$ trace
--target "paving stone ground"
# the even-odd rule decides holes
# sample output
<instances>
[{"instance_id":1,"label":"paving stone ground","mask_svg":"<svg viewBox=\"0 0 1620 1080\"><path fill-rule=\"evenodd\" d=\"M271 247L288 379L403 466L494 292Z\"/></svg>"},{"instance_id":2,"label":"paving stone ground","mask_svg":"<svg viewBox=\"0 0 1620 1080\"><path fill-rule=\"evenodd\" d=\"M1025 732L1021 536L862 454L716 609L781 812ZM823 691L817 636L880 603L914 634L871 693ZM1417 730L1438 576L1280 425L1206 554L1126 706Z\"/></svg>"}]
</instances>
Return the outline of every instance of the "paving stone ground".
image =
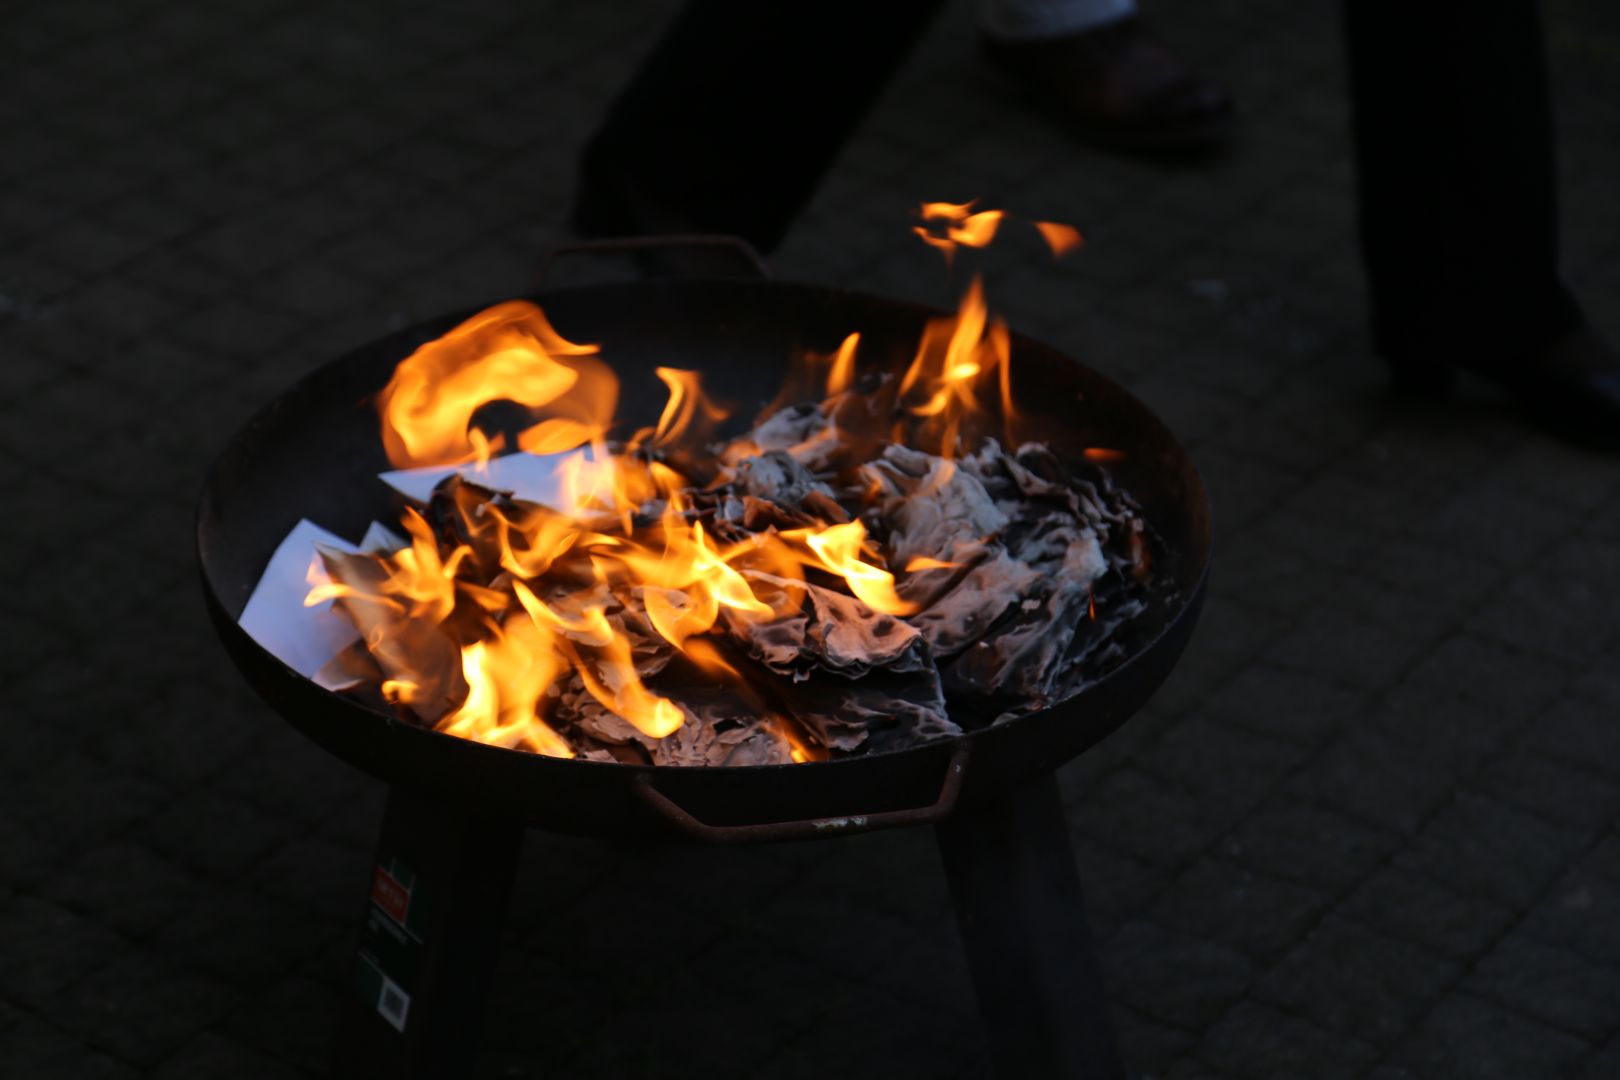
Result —
<instances>
[{"instance_id":1,"label":"paving stone ground","mask_svg":"<svg viewBox=\"0 0 1620 1080\"><path fill-rule=\"evenodd\" d=\"M1620 462L1571 452L1528 429L1484 386L1434 408L1392 402L1365 334L1334 6L1266 0L1155 4L1164 32L1235 87L1243 113L1235 152L1204 170L1165 170L1089 152L1029 114L978 63L966 5L939 20L775 260L780 275L946 302L935 258L908 237L906 211L917 199L973 197L1081 226L1089 248L1057 266L1016 245L990 255L990 293L1014 324L1126 382L1183 436L1208 479L1219 525L1214 589L1187 659L1145 713L1061 776L1125 1050L1136 1069L1157 1077L1614 1077L1620 1067ZM212 639L194 577L190 515L204 469L233 429L266 397L324 359L415 319L524 291L540 250L561 237L576 150L672 6L480 0L459 4L59 0L0 12L0 565L0 1075L23 1077L301 1077L320 1073L345 984L382 791L301 738L253 698ZM478 1075L600 1077L983 1076L984 1049L931 838L912 832L756 852L631 849L534 833L528 841ZM1598 0L1548 3L1557 94L1568 277L1611 340L1620 336L1620 20Z\"/></svg>"}]
</instances>

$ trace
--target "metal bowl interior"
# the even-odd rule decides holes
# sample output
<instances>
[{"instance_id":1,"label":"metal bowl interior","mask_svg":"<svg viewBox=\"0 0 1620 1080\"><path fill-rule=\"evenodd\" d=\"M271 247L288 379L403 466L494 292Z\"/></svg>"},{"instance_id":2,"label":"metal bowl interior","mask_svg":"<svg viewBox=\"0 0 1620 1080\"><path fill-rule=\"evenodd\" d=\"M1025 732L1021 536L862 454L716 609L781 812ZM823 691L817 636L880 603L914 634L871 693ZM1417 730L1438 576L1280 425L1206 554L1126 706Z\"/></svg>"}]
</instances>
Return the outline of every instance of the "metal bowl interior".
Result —
<instances>
[{"instance_id":1,"label":"metal bowl interior","mask_svg":"<svg viewBox=\"0 0 1620 1080\"><path fill-rule=\"evenodd\" d=\"M196 535L205 594L220 637L245 677L282 716L331 752L383 780L501 812L514 812L543 827L598 835L666 831L669 824L634 789L655 772L658 789L701 821L723 825L853 816L934 804L957 740L821 763L742 768L670 769L560 760L486 746L410 726L318 688L262 648L235 624L273 549L301 517L354 537L372 520L393 521L400 505L376 476L387 468L371 398L410 349L454 326L468 312L433 320L386 337L318 368L267 405L238 432L213 465L200 500ZM1160 567L1175 582L1181 601L1129 661L1061 705L966 737L972 744L961 796L976 799L1067 761L1115 729L1150 697L1175 663L1196 618L1210 555L1210 516L1200 480L1186 452L1149 410L1112 382L1045 345L1014 335L1011 376L1026 435L1075 452L1086 446L1119 447L1128 454L1114 469L1168 543L1169 557ZM651 370L659 365L698 369L715 395L736 402L745 415L774 395L790 357L804 348L830 353L850 330L862 331L862 365L909 359L922 325L936 310L834 289L773 282L655 280L554 291L534 297L565 337L600 343L623 383L620 414L631 421L655 418L664 392Z\"/></svg>"}]
</instances>

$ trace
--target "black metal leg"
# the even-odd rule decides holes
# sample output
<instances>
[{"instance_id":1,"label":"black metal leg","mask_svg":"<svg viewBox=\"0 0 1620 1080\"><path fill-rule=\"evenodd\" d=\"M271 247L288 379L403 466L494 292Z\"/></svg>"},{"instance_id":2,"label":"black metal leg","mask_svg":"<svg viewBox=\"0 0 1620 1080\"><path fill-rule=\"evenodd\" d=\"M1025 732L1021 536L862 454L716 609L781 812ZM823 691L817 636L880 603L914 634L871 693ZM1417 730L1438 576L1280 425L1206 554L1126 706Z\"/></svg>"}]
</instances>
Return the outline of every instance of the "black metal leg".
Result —
<instances>
[{"instance_id":1,"label":"black metal leg","mask_svg":"<svg viewBox=\"0 0 1620 1080\"><path fill-rule=\"evenodd\" d=\"M467 815L431 798L391 788L381 833L349 999L340 1023L332 1075L339 1077L384 1076L399 1080L464 1076L474 1056L487 988L493 974L502 925L523 836L521 823Z\"/></svg>"},{"instance_id":2,"label":"black metal leg","mask_svg":"<svg viewBox=\"0 0 1620 1080\"><path fill-rule=\"evenodd\" d=\"M1000 1080L1122 1080L1126 1075L1117 1047L1054 776L1047 775L1020 790L988 803L965 804L935 828L991 1051L994 1075Z\"/></svg>"}]
</instances>

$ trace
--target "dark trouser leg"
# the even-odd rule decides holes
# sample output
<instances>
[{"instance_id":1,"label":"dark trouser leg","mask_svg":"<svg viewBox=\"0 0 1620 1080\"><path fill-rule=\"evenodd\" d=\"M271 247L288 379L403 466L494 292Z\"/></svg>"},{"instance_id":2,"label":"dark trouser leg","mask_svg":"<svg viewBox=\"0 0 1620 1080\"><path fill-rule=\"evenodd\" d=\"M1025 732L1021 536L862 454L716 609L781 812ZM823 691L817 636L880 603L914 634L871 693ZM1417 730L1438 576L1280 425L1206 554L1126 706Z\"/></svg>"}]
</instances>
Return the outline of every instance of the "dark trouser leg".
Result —
<instances>
[{"instance_id":1,"label":"dark trouser leg","mask_svg":"<svg viewBox=\"0 0 1620 1080\"><path fill-rule=\"evenodd\" d=\"M615 229L606 191L625 179L641 195L701 229L742 235L761 250L773 249L813 193L818 182L938 7L941 0L835 0L790 7L758 0L693 0L677 17L616 102L586 150L579 215L593 232Z\"/></svg>"},{"instance_id":2,"label":"dark trouser leg","mask_svg":"<svg viewBox=\"0 0 1620 1080\"><path fill-rule=\"evenodd\" d=\"M1346 0L1345 15L1360 191L1360 223L1376 345L1396 368L1441 362L1500 369L1580 324L1580 312L1559 278L1553 142L1539 14L1535 0L1487 0L1467 5L1408 3L1395 0Z\"/></svg>"},{"instance_id":3,"label":"dark trouser leg","mask_svg":"<svg viewBox=\"0 0 1620 1080\"><path fill-rule=\"evenodd\" d=\"M1107 1013L1107 1005L1054 776L1045 776L1021 790L987 804L967 805L935 828L998 1079L1116 1080L1125 1076Z\"/></svg>"},{"instance_id":4,"label":"dark trouser leg","mask_svg":"<svg viewBox=\"0 0 1620 1080\"><path fill-rule=\"evenodd\" d=\"M433 799L392 789L384 818L348 1004L341 1019L332 1075L339 1077L451 1078L464 1076L474 1056L486 993L495 966L501 929L524 831L515 821L464 816Z\"/></svg>"}]
</instances>

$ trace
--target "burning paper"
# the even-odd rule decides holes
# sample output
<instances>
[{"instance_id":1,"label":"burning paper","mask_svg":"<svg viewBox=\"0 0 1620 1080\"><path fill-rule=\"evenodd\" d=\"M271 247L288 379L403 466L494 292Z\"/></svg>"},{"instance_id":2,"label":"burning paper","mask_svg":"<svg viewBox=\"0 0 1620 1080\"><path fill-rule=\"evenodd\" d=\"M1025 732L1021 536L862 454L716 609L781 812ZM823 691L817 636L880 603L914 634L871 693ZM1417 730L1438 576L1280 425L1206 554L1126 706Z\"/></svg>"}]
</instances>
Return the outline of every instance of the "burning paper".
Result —
<instances>
[{"instance_id":1,"label":"burning paper","mask_svg":"<svg viewBox=\"0 0 1620 1080\"><path fill-rule=\"evenodd\" d=\"M1011 337L974 278L954 316L930 320L909 365L891 372L862 365L858 331L827 356L804 356L778 398L744 429L720 434L728 415L704 394L698 373L658 368L668 401L655 424L613 437L618 382L596 347L565 340L533 305L514 301L486 310L403 360L377 398L383 443L395 470L380 478L410 502L395 536L372 531L358 548L303 522L277 550L241 624L302 673L420 725L485 743L556 756L683 766L781 764L884 749L961 733L957 715L981 722L1047 708L1122 657L1117 635L1150 605L1152 532L1097 458L1019 442L1009 373ZM982 246L1007 224L1002 212L928 203L919 230L935 247ZM493 401L523 406L534 421L513 435L485 433L474 418ZM1036 223L1055 251L1079 243L1066 227Z\"/></svg>"},{"instance_id":2,"label":"burning paper","mask_svg":"<svg viewBox=\"0 0 1620 1080\"><path fill-rule=\"evenodd\" d=\"M447 468L435 467L400 469L382 473L380 479L399 493L419 503L426 503L440 483L454 475L487 488L509 492L516 498L553 507L566 504L568 486L580 469L591 470L598 464L589 446L568 453L534 454L520 451L481 462L475 461ZM402 546L403 540L393 546Z\"/></svg>"}]
</instances>

